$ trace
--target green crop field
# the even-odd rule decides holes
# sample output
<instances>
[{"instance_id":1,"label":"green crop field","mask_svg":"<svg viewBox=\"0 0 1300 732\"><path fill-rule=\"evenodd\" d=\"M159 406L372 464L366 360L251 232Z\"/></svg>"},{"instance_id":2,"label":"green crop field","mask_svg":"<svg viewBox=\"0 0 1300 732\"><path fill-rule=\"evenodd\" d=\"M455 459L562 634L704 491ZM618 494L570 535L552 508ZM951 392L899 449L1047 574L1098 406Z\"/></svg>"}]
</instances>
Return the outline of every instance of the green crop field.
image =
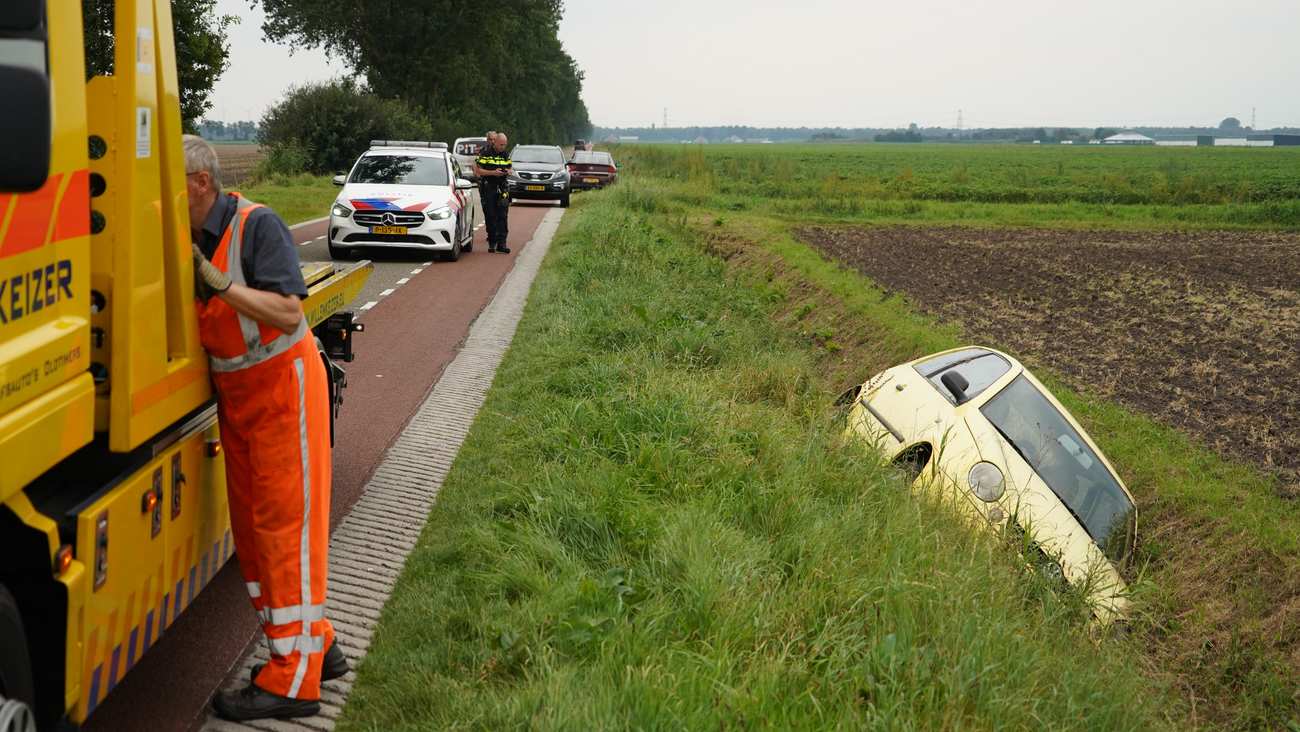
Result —
<instances>
[{"instance_id":1,"label":"green crop field","mask_svg":"<svg viewBox=\"0 0 1300 732\"><path fill-rule=\"evenodd\" d=\"M625 146L614 153L621 163L641 172L708 192L710 205L721 210L751 210L804 218L1026 226L1037 225L1116 228L1191 228L1300 230L1300 148L1215 148L906 144L823 145Z\"/></svg>"}]
</instances>

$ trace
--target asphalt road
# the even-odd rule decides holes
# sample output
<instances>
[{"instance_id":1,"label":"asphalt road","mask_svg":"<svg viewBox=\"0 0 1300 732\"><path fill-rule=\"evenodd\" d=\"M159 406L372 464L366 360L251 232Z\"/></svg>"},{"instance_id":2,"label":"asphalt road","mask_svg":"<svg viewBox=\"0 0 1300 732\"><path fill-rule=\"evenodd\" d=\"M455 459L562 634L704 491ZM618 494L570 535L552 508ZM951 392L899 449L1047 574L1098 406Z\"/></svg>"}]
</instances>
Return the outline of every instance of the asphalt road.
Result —
<instances>
[{"instance_id":1,"label":"asphalt road","mask_svg":"<svg viewBox=\"0 0 1300 732\"><path fill-rule=\"evenodd\" d=\"M369 476L455 354L475 318L491 298L551 204L515 204L510 213L509 255L487 254L484 230L475 231L474 250L455 262L436 262L412 252L372 252L364 255L375 262L375 270L359 297L347 307L359 311L366 330L356 336L356 360L346 365L348 384L336 429L331 524L336 525L360 495ZM258 629L235 560L228 563L98 708L83 730L94 732L114 730L187 730L197 728L209 698ZM322 221L293 229L303 262L330 259L322 236L327 222Z\"/></svg>"}]
</instances>

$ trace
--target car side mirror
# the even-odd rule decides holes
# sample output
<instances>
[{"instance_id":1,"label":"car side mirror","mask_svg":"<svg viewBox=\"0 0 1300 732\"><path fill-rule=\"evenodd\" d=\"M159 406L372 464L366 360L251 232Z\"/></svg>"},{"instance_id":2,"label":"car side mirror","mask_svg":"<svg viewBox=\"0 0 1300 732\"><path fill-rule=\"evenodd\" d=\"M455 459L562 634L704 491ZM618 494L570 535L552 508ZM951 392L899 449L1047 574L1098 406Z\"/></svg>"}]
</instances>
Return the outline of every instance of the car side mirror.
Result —
<instances>
[{"instance_id":1,"label":"car side mirror","mask_svg":"<svg viewBox=\"0 0 1300 732\"><path fill-rule=\"evenodd\" d=\"M470 181L464 178L456 178L455 187L458 190L471 190L474 188L474 184Z\"/></svg>"},{"instance_id":2,"label":"car side mirror","mask_svg":"<svg viewBox=\"0 0 1300 732\"><path fill-rule=\"evenodd\" d=\"M345 185L346 181L346 175L339 174L341 175L335 175L332 179L333 184L337 186L341 186Z\"/></svg>"},{"instance_id":3,"label":"car side mirror","mask_svg":"<svg viewBox=\"0 0 1300 732\"><path fill-rule=\"evenodd\" d=\"M0 99L5 100L6 113L0 116L0 191L29 192L41 188L48 178L52 143L51 108L51 95L46 62L45 3L41 0L6 0L0 11L0 31L6 39L23 39L23 43L12 43L12 51L0 65Z\"/></svg>"},{"instance_id":4,"label":"car side mirror","mask_svg":"<svg viewBox=\"0 0 1300 732\"><path fill-rule=\"evenodd\" d=\"M965 391L969 388L969 382L960 373L951 370L941 375L941 382L949 391L953 396L956 404L959 405L969 400Z\"/></svg>"}]
</instances>

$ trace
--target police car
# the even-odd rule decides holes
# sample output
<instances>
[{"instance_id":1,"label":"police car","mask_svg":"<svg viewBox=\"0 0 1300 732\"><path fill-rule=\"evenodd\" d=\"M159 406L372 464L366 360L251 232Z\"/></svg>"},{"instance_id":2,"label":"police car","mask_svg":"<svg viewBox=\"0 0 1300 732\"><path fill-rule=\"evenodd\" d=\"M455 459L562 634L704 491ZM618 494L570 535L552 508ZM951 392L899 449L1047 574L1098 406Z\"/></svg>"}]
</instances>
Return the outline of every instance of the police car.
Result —
<instances>
[{"instance_id":1,"label":"police car","mask_svg":"<svg viewBox=\"0 0 1300 732\"><path fill-rule=\"evenodd\" d=\"M333 182L343 188L330 210L327 248L334 259L351 257L361 248L392 248L420 250L439 253L443 258L454 261L464 252L471 251L475 220L473 184L462 175L460 164L442 142L371 140L370 149L360 156L348 174L336 176Z\"/></svg>"}]
</instances>

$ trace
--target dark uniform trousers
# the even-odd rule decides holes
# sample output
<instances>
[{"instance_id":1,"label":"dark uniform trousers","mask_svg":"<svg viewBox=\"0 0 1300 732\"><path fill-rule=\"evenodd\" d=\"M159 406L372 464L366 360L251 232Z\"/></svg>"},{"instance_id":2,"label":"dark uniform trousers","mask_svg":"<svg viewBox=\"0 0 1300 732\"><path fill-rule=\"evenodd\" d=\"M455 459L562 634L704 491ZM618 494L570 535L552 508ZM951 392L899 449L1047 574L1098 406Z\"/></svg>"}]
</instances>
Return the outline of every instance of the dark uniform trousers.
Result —
<instances>
[{"instance_id":1,"label":"dark uniform trousers","mask_svg":"<svg viewBox=\"0 0 1300 732\"><path fill-rule=\"evenodd\" d=\"M498 186L486 185L480 189L481 204L485 215L485 223L489 247L494 248L506 245L508 233L508 212L511 200L508 191L504 183Z\"/></svg>"}]
</instances>

